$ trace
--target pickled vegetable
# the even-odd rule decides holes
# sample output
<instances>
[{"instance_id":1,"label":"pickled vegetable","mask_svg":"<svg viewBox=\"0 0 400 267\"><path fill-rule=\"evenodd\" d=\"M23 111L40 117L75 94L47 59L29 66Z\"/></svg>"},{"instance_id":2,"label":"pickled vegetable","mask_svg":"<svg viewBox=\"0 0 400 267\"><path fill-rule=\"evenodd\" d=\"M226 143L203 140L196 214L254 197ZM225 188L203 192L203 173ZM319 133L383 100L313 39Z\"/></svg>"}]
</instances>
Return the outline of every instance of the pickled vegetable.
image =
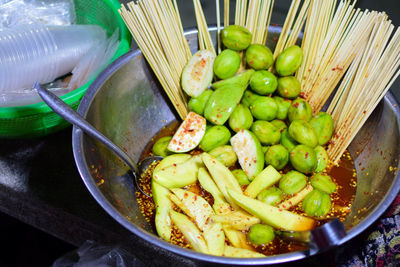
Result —
<instances>
[{"instance_id":1,"label":"pickled vegetable","mask_svg":"<svg viewBox=\"0 0 400 267\"><path fill-rule=\"evenodd\" d=\"M270 226L263 224L258 224L251 226L248 233L248 238L250 242L257 245L266 244L270 242L275 238L274 229Z\"/></svg>"},{"instance_id":2,"label":"pickled vegetable","mask_svg":"<svg viewBox=\"0 0 400 267\"><path fill-rule=\"evenodd\" d=\"M247 70L239 74L227 79L218 81L212 84L213 88L216 89L227 86L237 86L242 88L245 87L246 89L251 79L255 72L253 69L249 69L251 70Z\"/></svg>"},{"instance_id":3,"label":"pickled vegetable","mask_svg":"<svg viewBox=\"0 0 400 267\"><path fill-rule=\"evenodd\" d=\"M155 144L153 145L152 152L157 156L165 157L173 153L167 149L167 148L169 144L172 139L172 136L166 136L157 140Z\"/></svg>"},{"instance_id":4,"label":"pickled vegetable","mask_svg":"<svg viewBox=\"0 0 400 267\"><path fill-rule=\"evenodd\" d=\"M313 229L315 223L314 219L302 216L295 213L280 209L264 203L260 201L246 196L238 193L231 190L227 190L229 194L235 202L239 206L251 214L261 219L261 221L273 227L289 231L305 231Z\"/></svg>"},{"instance_id":5,"label":"pickled vegetable","mask_svg":"<svg viewBox=\"0 0 400 267\"><path fill-rule=\"evenodd\" d=\"M307 177L303 174L297 171L290 171L286 174L285 174L279 182L279 188L285 193L290 195L294 194L298 192L306 186L307 182Z\"/></svg>"},{"instance_id":6,"label":"pickled vegetable","mask_svg":"<svg viewBox=\"0 0 400 267\"><path fill-rule=\"evenodd\" d=\"M316 154L317 160L317 164L315 168L314 172L323 172L327 167L329 163L329 157L325 149L322 146L318 146L314 148L314 150Z\"/></svg>"},{"instance_id":7,"label":"pickled vegetable","mask_svg":"<svg viewBox=\"0 0 400 267\"><path fill-rule=\"evenodd\" d=\"M277 81L277 90L280 96L287 98L293 99L297 97L300 93L301 89L301 85L299 81L293 76L287 76L285 77L280 77Z\"/></svg>"},{"instance_id":8,"label":"pickled vegetable","mask_svg":"<svg viewBox=\"0 0 400 267\"><path fill-rule=\"evenodd\" d=\"M325 216L329 211L331 207L331 202L329 194L325 192L321 191L315 188L312 192L307 195L303 201L302 206L303 210L309 215L311 216L318 217Z\"/></svg>"},{"instance_id":9,"label":"pickled vegetable","mask_svg":"<svg viewBox=\"0 0 400 267\"><path fill-rule=\"evenodd\" d=\"M231 77L234 76L239 69L241 61L241 59L239 53L235 51L229 49L225 49L227 50L222 51L215 59L213 67L214 73L218 78L222 79L226 79Z\"/></svg>"},{"instance_id":10,"label":"pickled vegetable","mask_svg":"<svg viewBox=\"0 0 400 267\"><path fill-rule=\"evenodd\" d=\"M312 109L309 103L305 100L301 98L296 98L292 103L289 108L288 111L288 115L289 121L300 120L310 121L312 117Z\"/></svg>"},{"instance_id":11,"label":"pickled vegetable","mask_svg":"<svg viewBox=\"0 0 400 267\"><path fill-rule=\"evenodd\" d=\"M250 81L250 85L252 90L257 93L261 95L266 95L274 93L278 86L278 81L275 75L272 73L268 71L264 70L260 70L260 71L255 72Z\"/></svg>"},{"instance_id":12,"label":"pickled vegetable","mask_svg":"<svg viewBox=\"0 0 400 267\"><path fill-rule=\"evenodd\" d=\"M207 120L214 124L219 125L223 125L227 121L234 110L239 103L241 99L246 88L245 87L235 86L225 86L215 90L209 99L204 110L204 115Z\"/></svg>"},{"instance_id":13,"label":"pickled vegetable","mask_svg":"<svg viewBox=\"0 0 400 267\"><path fill-rule=\"evenodd\" d=\"M242 186L250 184L250 181L246 173L241 169L234 169L236 170L232 170L232 173L235 177L240 185L242 185Z\"/></svg>"},{"instance_id":14,"label":"pickled vegetable","mask_svg":"<svg viewBox=\"0 0 400 267\"><path fill-rule=\"evenodd\" d=\"M287 148L289 152L297 146L298 144L289 134L287 129L285 129L281 134L281 136L280 143Z\"/></svg>"},{"instance_id":15,"label":"pickled vegetable","mask_svg":"<svg viewBox=\"0 0 400 267\"><path fill-rule=\"evenodd\" d=\"M289 152L286 147L280 144L278 144L270 147L265 154L265 163L268 165L272 165L275 169L280 170L284 168L287 164L289 160Z\"/></svg>"},{"instance_id":16,"label":"pickled vegetable","mask_svg":"<svg viewBox=\"0 0 400 267\"><path fill-rule=\"evenodd\" d=\"M289 108L292 102L290 99L286 99L278 96L274 96L273 98L275 101L277 105L278 109L277 115L277 119L282 120L286 120L288 113Z\"/></svg>"},{"instance_id":17,"label":"pickled vegetable","mask_svg":"<svg viewBox=\"0 0 400 267\"><path fill-rule=\"evenodd\" d=\"M310 147L305 145L297 145L295 148L290 151L289 156L290 162L294 168L298 171L306 174L311 173L313 172L316 166L317 162L316 154L313 148Z\"/></svg>"},{"instance_id":18,"label":"pickled vegetable","mask_svg":"<svg viewBox=\"0 0 400 267\"><path fill-rule=\"evenodd\" d=\"M182 88L189 96L193 97L197 97L201 95L207 88L211 84L213 77L213 64L215 59L215 55L212 51L208 50L199 50L193 55L184 68L182 72L182 78L181 80Z\"/></svg>"},{"instance_id":19,"label":"pickled vegetable","mask_svg":"<svg viewBox=\"0 0 400 267\"><path fill-rule=\"evenodd\" d=\"M224 46L230 49L239 51L240 50L244 50L250 45L252 37L250 31L245 28L241 26L235 25L231 25L229 26L224 28L221 32L221 39Z\"/></svg>"},{"instance_id":20,"label":"pickled vegetable","mask_svg":"<svg viewBox=\"0 0 400 267\"><path fill-rule=\"evenodd\" d=\"M168 146L168 150L174 152L186 152L191 150L195 148L199 144L203 137L205 133L206 127L206 120L201 116L193 112L189 112L189 113L176 132L170 142Z\"/></svg>"},{"instance_id":21,"label":"pickled vegetable","mask_svg":"<svg viewBox=\"0 0 400 267\"><path fill-rule=\"evenodd\" d=\"M241 130L231 138L231 144L238 158L239 163L241 167L245 172L249 178L251 180L263 170L264 164L264 155L260 142L254 134L247 130Z\"/></svg>"},{"instance_id":22,"label":"pickled vegetable","mask_svg":"<svg viewBox=\"0 0 400 267\"><path fill-rule=\"evenodd\" d=\"M228 143L231 137L231 134L228 128L222 125L217 125L215 126L209 127L205 133L199 145L200 148L204 151L208 152L214 149L215 148L222 146Z\"/></svg>"},{"instance_id":23,"label":"pickled vegetable","mask_svg":"<svg viewBox=\"0 0 400 267\"><path fill-rule=\"evenodd\" d=\"M279 143L281 136L280 130L271 123L267 121L259 120L254 122L251 128L251 130L256 136L261 143L261 144L266 145L273 145Z\"/></svg>"},{"instance_id":24,"label":"pickled vegetable","mask_svg":"<svg viewBox=\"0 0 400 267\"><path fill-rule=\"evenodd\" d=\"M264 70L269 68L274 63L273 56L272 52L271 51L267 46L259 44L252 44L247 48L246 53L246 59L247 65L256 70Z\"/></svg>"},{"instance_id":25,"label":"pickled vegetable","mask_svg":"<svg viewBox=\"0 0 400 267\"><path fill-rule=\"evenodd\" d=\"M216 158L219 161L227 167L230 167L234 165L237 161L237 157L231 145L224 145L215 148L210 151L209 154Z\"/></svg>"},{"instance_id":26,"label":"pickled vegetable","mask_svg":"<svg viewBox=\"0 0 400 267\"><path fill-rule=\"evenodd\" d=\"M276 118L277 116L278 111L278 107L274 99L270 97L266 97L262 96L264 97L260 97L256 100L250 105L250 110L255 119L261 120L270 121Z\"/></svg>"},{"instance_id":27,"label":"pickled vegetable","mask_svg":"<svg viewBox=\"0 0 400 267\"><path fill-rule=\"evenodd\" d=\"M257 199L265 203L270 205L275 206L283 200L283 192L278 188L274 186L272 186L262 191L257 195Z\"/></svg>"},{"instance_id":28,"label":"pickled vegetable","mask_svg":"<svg viewBox=\"0 0 400 267\"><path fill-rule=\"evenodd\" d=\"M285 49L284 51L279 54L276 60L275 64L275 68L277 72L280 76L287 76L292 75L297 71L301 64L303 60L303 52L302 50L299 46L295 45Z\"/></svg>"},{"instance_id":29,"label":"pickled vegetable","mask_svg":"<svg viewBox=\"0 0 400 267\"><path fill-rule=\"evenodd\" d=\"M333 193L336 189L336 185L335 184L332 180L330 176L321 174L322 173L316 173L318 174L314 174L310 179L310 182L311 184L314 188L327 193L329 194Z\"/></svg>"},{"instance_id":30,"label":"pickled vegetable","mask_svg":"<svg viewBox=\"0 0 400 267\"><path fill-rule=\"evenodd\" d=\"M205 90L202 94L195 98L191 98L188 103L188 108L196 113L200 115L203 115L205 107L209 99L213 92L212 90Z\"/></svg>"},{"instance_id":31,"label":"pickled vegetable","mask_svg":"<svg viewBox=\"0 0 400 267\"><path fill-rule=\"evenodd\" d=\"M307 145L314 148L318 145L318 139L316 134L312 126L307 122L303 120L293 120L289 126L288 131L290 136L299 143L302 144Z\"/></svg>"},{"instance_id":32,"label":"pickled vegetable","mask_svg":"<svg viewBox=\"0 0 400 267\"><path fill-rule=\"evenodd\" d=\"M333 120L330 114L324 112L320 112L310 120L310 124L313 128L316 134L317 134L318 140L319 145L324 145L329 142L332 136L334 128L333 121Z\"/></svg>"},{"instance_id":33,"label":"pickled vegetable","mask_svg":"<svg viewBox=\"0 0 400 267\"><path fill-rule=\"evenodd\" d=\"M236 132L237 132L242 129L249 129L253 123L253 117L251 113L249 108L241 104L239 104L234 110L229 118L229 125L232 130Z\"/></svg>"}]
</instances>

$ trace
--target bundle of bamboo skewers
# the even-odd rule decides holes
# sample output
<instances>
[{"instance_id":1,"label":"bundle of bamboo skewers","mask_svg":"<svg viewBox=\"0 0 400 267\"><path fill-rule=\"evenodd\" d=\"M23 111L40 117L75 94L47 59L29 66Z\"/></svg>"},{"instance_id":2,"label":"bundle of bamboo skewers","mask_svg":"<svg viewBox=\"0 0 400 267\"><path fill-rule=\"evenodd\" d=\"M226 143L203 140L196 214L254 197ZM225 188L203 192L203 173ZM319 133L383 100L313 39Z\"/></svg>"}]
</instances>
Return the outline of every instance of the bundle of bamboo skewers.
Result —
<instances>
[{"instance_id":1,"label":"bundle of bamboo skewers","mask_svg":"<svg viewBox=\"0 0 400 267\"><path fill-rule=\"evenodd\" d=\"M328 153L332 160L337 164L345 150L374 109L399 75L400 55L400 32L398 28L393 35L394 27L386 14L374 11L365 11L355 8L355 1L345 0L338 1L334 0L293 0L290 7L274 52L275 57L286 48L298 42L299 35L303 30L302 48L304 52L303 64L296 74L302 86L302 94L311 104L315 113L320 111L332 93L337 90L327 111L334 119L336 131L332 142L328 148ZM185 118L187 113L187 98L180 86L180 74L191 55L184 33L176 0L143 0L136 3L131 2L120 9L121 15L132 34L181 118ZM252 43L265 44L273 10L274 0L236 0L234 24L244 26L252 32ZM210 35L202 8L199 0L193 0L199 35L199 47L220 52L220 43L219 38L215 49ZM228 0L224 0L224 12L223 25L228 27L230 8ZM220 31L219 0L216 1L218 31Z\"/></svg>"}]
</instances>

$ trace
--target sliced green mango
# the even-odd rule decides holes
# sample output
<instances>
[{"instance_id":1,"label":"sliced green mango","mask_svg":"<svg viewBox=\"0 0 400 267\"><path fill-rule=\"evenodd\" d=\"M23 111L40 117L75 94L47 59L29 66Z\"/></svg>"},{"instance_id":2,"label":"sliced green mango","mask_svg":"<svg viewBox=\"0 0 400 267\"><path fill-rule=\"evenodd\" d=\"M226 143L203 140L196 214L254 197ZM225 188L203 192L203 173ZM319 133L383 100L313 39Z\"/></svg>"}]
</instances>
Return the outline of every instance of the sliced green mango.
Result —
<instances>
[{"instance_id":1,"label":"sliced green mango","mask_svg":"<svg viewBox=\"0 0 400 267\"><path fill-rule=\"evenodd\" d=\"M242 192L241 188L238 182L234 176L231 171L215 158L207 153L202 153L202 159L204 163L211 175L214 181L223 195L227 202L232 205L233 208L237 208L237 205L232 201L227 193L227 189L230 189L241 194Z\"/></svg>"},{"instance_id":2,"label":"sliced green mango","mask_svg":"<svg viewBox=\"0 0 400 267\"><path fill-rule=\"evenodd\" d=\"M240 211L236 211L225 215L214 215L211 217L213 221L228 225L232 228L238 230L242 230L240 231L246 230L252 225L260 223L260 219L256 217L249 215L244 212Z\"/></svg>"},{"instance_id":3,"label":"sliced green mango","mask_svg":"<svg viewBox=\"0 0 400 267\"><path fill-rule=\"evenodd\" d=\"M181 80L182 88L189 96L193 97L197 97L203 93L211 83L213 78L213 65L216 55L212 51L208 50L199 50L193 55L184 68L182 72L182 76Z\"/></svg>"},{"instance_id":4,"label":"sliced green mango","mask_svg":"<svg viewBox=\"0 0 400 267\"><path fill-rule=\"evenodd\" d=\"M174 164L164 168L159 168L156 172L156 169L153 173L153 179L158 183L163 186L167 188L180 188L196 182L197 180L197 176L199 168L203 166L202 161L200 155L196 155L185 161L180 163Z\"/></svg>"},{"instance_id":5,"label":"sliced green mango","mask_svg":"<svg viewBox=\"0 0 400 267\"><path fill-rule=\"evenodd\" d=\"M289 231L305 231L313 229L315 225L315 221L311 218L305 217L289 211L283 210L264 203L258 200L251 198L228 189L228 193L235 202L239 206L251 214L259 218L263 222L273 227Z\"/></svg>"},{"instance_id":6,"label":"sliced green mango","mask_svg":"<svg viewBox=\"0 0 400 267\"><path fill-rule=\"evenodd\" d=\"M271 165L269 165L260 173L254 179L245 190L245 195L254 198L263 190L276 183L283 176Z\"/></svg>"},{"instance_id":7,"label":"sliced green mango","mask_svg":"<svg viewBox=\"0 0 400 267\"><path fill-rule=\"evenodd\" d=\"M239 248L230 246L225 246L225 250L223 256L229 257L244 258L253 258L266 257L265 255L248 249Z\"/></svg>"},{"instance_id":8,"label":"sliced green mango","mask_svg":"<svg viewBox=\"0 0 400 267\"><path fill-rule=\"evenodd\" d=\"M198 195L186 190L178 188L170 189L178 198L186 208L185 210L189 211L189 214L186 214L194 220L199 228L203 231L207 224L209 219L214 213L213 209L205 199Z\"/></svg>"},{"instance_id":9,"label":"sliced green mango","mask_svg":"<svg viewBox=\"0 0 400 267\"><path fill-rule=\"evenodd\" d=\"M223 253L225 249L225 235L221 223L215 223L215 222L210 225L204 229L203 234L208 247L209 253L212 255L218 256L222 256Z\"/></svg>"},{"instance_id":10,"label":"sliced green mango","mask_svg":"<svg viewBox=\"0 0 400 267\"><path fill-rule=\"evenodd\" d=\"M227 86L237 86L247 88L247 87L252 76L255 72L253 69L249 69L239 74L227 79L218 81L212 84L212 86L214 89L218 89Z\"/></svg>"},{"instance_id":11,"label":"sliced green mango","mask_svg":"<svg viewBox=\"0 0 400 267\"><path fill-rule=\"evenodd\" d=\"M207 120L214 124L219 125L223 125L229 118L231 114L240 101L246 88L247 87L243 87L236 85L229 86L225 86L221 87L213 92L207 103L204 111L204 115Z\"/></svg>"},{"instance_id":12,"label":"sliced green mango","mask_svg":"<svg viewBox=\"0 0 400 267\"><path fill-rule=\"evenodd\" d=\"M263 170L264 164L264 154L260 142L254 134L248 130L242 129L231 138L231 144L234 150L237 155L239 163L241 167L246 173L250 180L253 180L255 176L259 174Z\"/></svg>"},{"instance_id":13,"label":"sliced green mango","mask_svg":"<svg viewBox=\"0 0 400 267\"><path fill-rule=\"evenodd\" d=\"M188 154L172 154L174 155L170 155L162 159L159 163L155 168L153 172L154 173L155 173L165 168L174 164L176 164L184 162L191 158L192 156Z\"/></svg>"},{"instance_id":14,"label":"sliced green mango","mask_svg":"<svg viewBox=\"0 0 400 267\"><path fill-rule=\"evenodd\" d=\"M171 236L172 228L171 224L171 220L169 216L169 212L172 208L172 204L168 196L170 192L168 189L160 185L153 180L152 181L152 194L156 209L155 220L156 231L161 238L169 242Z\"/></svg>"},{"instance_id":15,"label":"sliced green mango","mask_svg":"<svg viewBox=\"0 0 400 267\"><path fill-rule=\"evenodd\" d=\"M192 221L186 216L185 215L172 210L170 210L170 216L172 221L183 234L186 239L190 244L195 251L201 252L207 254L209 253L207 245L201 232L200 231Z\"/></svg>"}]
</instances>

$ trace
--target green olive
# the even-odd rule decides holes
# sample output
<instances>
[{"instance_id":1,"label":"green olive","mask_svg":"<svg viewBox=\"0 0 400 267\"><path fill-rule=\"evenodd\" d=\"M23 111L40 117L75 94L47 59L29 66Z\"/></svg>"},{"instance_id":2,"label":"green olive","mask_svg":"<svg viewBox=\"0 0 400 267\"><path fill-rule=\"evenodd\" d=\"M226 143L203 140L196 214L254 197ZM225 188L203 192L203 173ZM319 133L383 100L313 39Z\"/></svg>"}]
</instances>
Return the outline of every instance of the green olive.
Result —
<instances>
[{"instance_id":1,"label":"green olive","mask_svg":"<svg viewBox=\"0 0 400 267\"><path fill-rule=\"evenodd\" d=\"M278 96L274 96L273 98L276 102L278 107L277 118L277 119L282 120L286 120L289 108L292 102L290 99L286 99Z\"/></svg>"},{"instance_id":2,"label":"green olive","mask_svg":"<svg viewBox=\"0 0 400 267\"><path fill-rule=\"evenodd\" d=\"M297 71L301 64L303 59L303 52L302 50L299 46L295 45L285 49L284 51L279 54L276 60L275 64L275 68L277 72L280 76L287 76L292 75Z\"/></svg>"},{"instance_id":3,"label":"green olive","mask_svg":"<svg viewBox=\"0 0 400 267\"><path fill-rule=\"evenodd\" d=\"M274 206L281 202L283 199L283 192L278 188L274 186L272 186L262 191L257 195L257 199L267 204Z\"/></svg>"},{"instance_id":4,"label":"green olive","mask_svg":"<svg viewBox=\"0 0 400 267\"><path fill-rule=\"evenodd\" d=\"M314 149L308 146L304 145L298 145L293 149L291 150L289 154L289 158L290 162L295 169L300 172L308 174L313 172L317 163L316 153L315 153Z\"/></svg>"},{"instance_id":5,"label":"green olive","mask_svg":"<svg viewBox=\"0 0 400 267\"><path fill-rule=\"evenodd\" d=\"M249 129L253 123L253 117L250 111L250 109L242 104L239 104L234 110L230 116L229 119L229 125L232 130L236 132L237 132L241 129Z\"/></svg>"},{"instance_id":6,"label":"green olive","mask_svg":"<svg viewBox=\"0 0 400 267\"><path fill-rule=\"evenodd\" d=\"M189 109L200 115L203 115L206 104L213 92L212 90L206 90L199 96L195 98L191 98L189 101L188 105Z\"/></svg>"},{"instance_id":7,"label":"green olive","mask_svg":"<svg viewBox=\"0 0 400 267\"><path fill-rule=\"evenodd\" d=\"M230 49L238 51L246 49L250 44L251 42L252 36L250 31L245 28L241 26L235 25L231 25L229 26L224 28L221 32L221 36L222 42L224 46Z\"/></svg>"},{"instance_id":8,"label":"green olive","mask_svg":"<svg viewBox=\"0 0 400 267\"><path fill-rule=\"evenodd\" d=\"M241 102L244 106L249 107L257 100L263 97L257 94L256 94L250 90L246 90L243 95Z\"/></svg>"},{"instance_id":9,"label":"green olive","mask_svg":"<svg viewBox=\"0 0 400 267\"><path fill-rule=\"evenodd\" d=\"M297 99L293 100L288 110L288 115L289 121L297 120L301 120L310 121L312 117L312 109L309 103L305 100L301 98L295 98Z\"/></svg>"},{"instance_id":10,"label":"green olive","mask_svg":"<svg viewBox=\"0 0 400 267\"><path fill-rule=\"evenodd\" d=\"M261 95L266 95L274 93L277 88L278 84L278 80L274 74L268 71L264 70L259 70L261 71L256 71L253 75L250 81L250 86L254 92L255 92Z\"/></svg>"},{"instance_id":11,"label":"green olive","mask_svg":"<svg viewBox=\"0 0 400 267\"><path fill-rule=\"evenodd\" d=\"M288 131L290 136L299 143L302 144L307 145L314 148L318 145L318 139L316 133L315 133L313 128L307 121L303 120L293 120L289 126Z\"/></svg>"},{"instance_id":12,"label":"green olive","mask_svg":"<svg viewBox=\"0 0 400 267\"><path fill-rule=\"evenodd\" d=\"M246 61L248 65L252 68L256 70L263 70L267 69L273 65L274 61L273 55L271 51L267 46L259 44L252 44L247 48L246 53Z\"/></svg>"},{"instance_id":13,"label":"green olive","mask_svg":"<svg viewBox=\"0 0 400 267\"><path fill-rule=\"evenodd\" d=\"M289 134L287 129L285 129L281 134L281 136L280 143L287 148L289 152L297 146L298 144Z\"/></svg>"},{"instance_id":14,"label":"green olive","mask_svg":"<svg viewBox=\"0 0 400 267\"><path fill-rule=\"evenodd\" d=\"M237 161L237 156L232 147L233 146L228 145L224 145L215 148L210 151L209 150L209 154L215 157L219 162L223 163L226 167L230 167L234 165Z\"/></svg>"},{"instance_id":15,"label":"green olive","mask_svg":"<svg viewBox=\"0 0 400 267\"><path fill-rule=\"evenodd\" d=\"M274 99L270 97L265 97L263 96L254 101L250 108L252 114L256 119L270 121L276 118L278 110L277 104L276 103Z\"/></svg>"},{"instance_id":16,"label":"green olive","mask_svg":"<svg viewBox=\"0 0 400 267\"><path fill-rule=\"evenodd\" d=\"M324 145L329 142L332 136L334 129L333 119L332 118L330 114L324 112L320 112L310 120L310 124L314 129L318 137L319 146L320 145Z\"/></svg>"},{"instance_id":17,"label":"green olive","mask_svg":"<svg viewBox=\"0 0 400 267\"><path fill-rule=\"evenodd\" d=\"M239 69L241 61L241 59L239 53L235 51L229 49L225 49L227 50L222 51L216 58L213 66L214 72L217 77L221 79L226 79L231 77L234 76Z\"/></svg>"},{"instance_id":18,"label":"green olive","mask_svg":"<svg viewBox=\"0 0 400 267\"><path fill-rule=\"evenodd\" d=\"M267 225L261 224L257 224L251 226L248 233L248 237L249 241L253 244L259 245L266 244L272 241L275 237L274 231L272 227Z\"/></svg>"},{"instance_id":19,"label":"green olive","mask_svg":"<svg viewBox=\"0 0 400 267\"><path fill-rule=\"evenodd\" d=\"M305 198L302 203L302 208L307 214L311 216L318 217L324 216L329 213L331 206L331 202L329 194L325 192L321 191L317 189L315 189L309 193Z\"/></svg>"},{"instance_id":20,"label":"green olive","mask_svg":"<svg viewBox=\"0 0 400 267\"><path fill-rule=\"evenodd\" d=\"M277 90L280 96L287 98L293 99L297 97L300 94L301 90L301 85L297 78L293 76L288 76L284 77L280 77L277 82L278 82Z\"/></svg>"},{"instance_id":21,"label":"green olive","mask_svg":"<svg viewBox=\"0 0 400 267\"><path fill-rule=\"evenodd\" d=\"M259 120L254 122L251 128L251 130L256 136L261 143L261 144L266 145L271 145L279 143L281 134L280 133L278 129L271 123L267 121L266 121Z\"/></svg>"},{"instance_id":22,"label":"green olive","mask_svg":"<svg viewBox=\"0 0 400 267\"><path fill-rule=\"evenodd\" d=\"M279 144L270 147L265 154L265 163L268 165L272 165L275 169L279 170L285 167L289 160L289 151L283 145Z\"/></svg>"},{"instance_id":23,"label":"green olive","mask_svg":"<svg viewBox=\"0 0 400 267\"><path fill-rule=\"evenodd\" d=\"M217 125L215 126L209 127L206 131L199 145L199 146L202 150L206 152L210 151L215 148L222 146L228 143L231 137L231 134L228 128L222 125Z\"/></svg>"},{"instance_id":24,"label":"green olive","mask_svg":"<svg viewBox=\"0 0 400 267\"><path fill-rule=\"evenodd\" d=\"M332 180L330 176L321 174L322 173L316 173L318 174L314 174L310 179L310 182L313 187L314 188L327 193L329 194L333 193L336 189L336 185Z\"/></svg>"},{"instance_id":25,"label":"green olive","mask_svg":"<svg viewBox=\"0 0 400 267\"><path fill-rule=\"evenodd\" d=\"M232 170L232 173L237 180L239 184L243 186L246 185L250 184L250 181L246 173L241 169L234 169L236 170Z\"/></svg>"},{"instance_id":26,"label":"green olive","mask_svg":"<svg viewBox=\"0 0 400 267\"><path fill-rule=\"evenodd\" d=\"M279 188L286 194L292 195L298 192L306 186L307 182L307 176L297 171L290 171L287 173L280 179L279 184Z\"/></svg>"},{"instance_id":27,"label":"green olive","mask_svg":"<svg viewBox=\"0 0 400 267\"><path fill-rule=\"evenodd\" d=\"M152 151L154 155L158 156L165 157L173 153L167 149L168 146L172 138L172 136L166 136L158 139L154 144L152 148Z\"/></svg>"},{"instance_id":28,"label":"green olive","mask_svg":"<svg viewBox=\"0 0 400 267\"><path fill-rule=\"evenodd\" d=\"M321 146L318 146L314 148L314 150L316 153L317 160L317 164L315 169L314 172L322 172L325 170L329 163L329 157L325 149Z\"/></svg>"},{"instance_id":29,"label":"green olive","mask_svg":"<svg viewBox=\"0 0 400 267\"><path fill-rule=\"evenodd\" d=\"M270 122L273 124L277 129L278 127L279 132L282 133L286 128L287 130L287 126L285 122L281 120L274 120Z\"/></svg>"}]
</instances>

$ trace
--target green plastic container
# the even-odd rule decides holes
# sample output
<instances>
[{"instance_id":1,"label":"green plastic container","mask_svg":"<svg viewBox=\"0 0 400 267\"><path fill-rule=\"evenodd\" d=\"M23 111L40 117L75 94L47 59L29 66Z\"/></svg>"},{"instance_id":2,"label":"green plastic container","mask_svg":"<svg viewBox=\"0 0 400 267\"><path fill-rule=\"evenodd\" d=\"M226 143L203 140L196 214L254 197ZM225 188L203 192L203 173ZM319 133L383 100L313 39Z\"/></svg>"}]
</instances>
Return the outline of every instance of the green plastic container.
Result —
<instances>
[{"instance_id":1,"label":"green plastic container","mask_svg":"<svg viewBox=\"0 0 400 267\"><path fill-rule=\"evenodd\" d=\"M45 136L65 128L71 125L55 113L43 102L35 104L12 107L0 107L0 138L24 138ZM109 36L119 27L120 44L111 62L128 51L130 47L131 40L131 36L118 11L121 5L118 0L75 0L76 19L78 24L96 24L104 28ZM74 109L76 110L79 105L80 101L88 88L94 79L93 79L81 87L61 97L61 99Z\"/></svg>"}]
</instances>

